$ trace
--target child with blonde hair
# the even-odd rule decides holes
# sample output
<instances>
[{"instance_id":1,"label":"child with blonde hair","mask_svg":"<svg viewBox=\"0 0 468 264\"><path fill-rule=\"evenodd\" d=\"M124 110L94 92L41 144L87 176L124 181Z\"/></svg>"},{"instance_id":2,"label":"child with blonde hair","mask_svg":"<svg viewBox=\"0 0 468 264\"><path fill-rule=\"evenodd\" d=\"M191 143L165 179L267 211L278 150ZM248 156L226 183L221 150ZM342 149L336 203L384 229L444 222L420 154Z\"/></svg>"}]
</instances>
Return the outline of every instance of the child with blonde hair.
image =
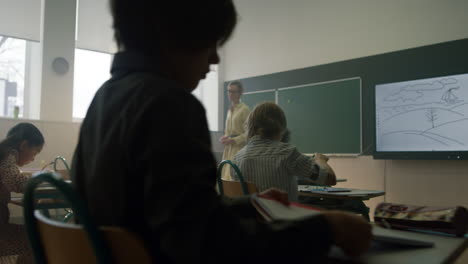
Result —
<instances>
[{"instance_id":1,"label":"child with blonde hair","mask_svg":"<svg viewBox=\"0 0 468 264\"><path fill-rule=\"evenodd\" d=\"M248 142L246 146L238 152L234 159L235 163L239 166L246 180L255 183L260 192L272 187L287 191L290 200L297 201L297 178L305 178L318 185L336 185L336 180L335 173L327 163L328 157L322 154L315 154L314 158L309 157L299 152L296 147L288 143L282 142L283 137L287 131L287 123L285 115L282 109L273 102L268 102L257 105L249 116L247 122L247 134Z\"/></svg>"}]
</instances>

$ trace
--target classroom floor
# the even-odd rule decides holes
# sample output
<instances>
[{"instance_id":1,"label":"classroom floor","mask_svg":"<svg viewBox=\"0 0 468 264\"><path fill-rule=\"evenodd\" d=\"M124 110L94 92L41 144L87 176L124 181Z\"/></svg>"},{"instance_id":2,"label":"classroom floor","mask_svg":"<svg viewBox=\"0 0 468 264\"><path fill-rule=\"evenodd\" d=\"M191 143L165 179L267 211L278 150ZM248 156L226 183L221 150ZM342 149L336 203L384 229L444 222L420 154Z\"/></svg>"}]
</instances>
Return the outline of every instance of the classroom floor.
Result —
<instances>
[{"instance_id":1,"label":"classroom floor","mask_svg":"<svg viewBox=\"0 0 468 264\"><path fill-rule=\"evenodd\" d=\"M0 264L16 264L16 262L17 256L15 255L13 256L6 256L0 257ZM23 224L24 221L22 216L17 216L19 217L10 217L10 223L19 224Z\"/></svg>"}]
</instances>

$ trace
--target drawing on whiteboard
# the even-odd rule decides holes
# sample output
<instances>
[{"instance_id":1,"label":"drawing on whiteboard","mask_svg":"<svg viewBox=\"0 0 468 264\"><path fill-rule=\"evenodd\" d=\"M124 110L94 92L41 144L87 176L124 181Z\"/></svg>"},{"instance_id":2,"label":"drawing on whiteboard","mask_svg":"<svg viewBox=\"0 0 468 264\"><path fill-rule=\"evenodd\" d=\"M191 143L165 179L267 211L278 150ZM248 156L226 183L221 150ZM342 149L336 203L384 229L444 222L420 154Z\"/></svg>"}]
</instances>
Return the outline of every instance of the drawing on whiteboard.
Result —
<instances>
[{"instance_id":1,"label":"drawing on whiteboard","mask_svg":"<svg viewBox=\"0 0 468 264\"><path fill-rule=\"evenodd\" d=\"M449 88L448 91L443 94L442 99L444 101L449 104L455 104L461 101L456 99L458 99L458 97L454 94L453 90L456 90L460 88L461 87L457 87L453 88Z\"/></svg>"},{"instance_id":2,"label":"drawing on whiteboard","mask_svg":"<svg viewBox=\"0 0 468 264\"><path fill-rule=\"evenodd\" d=\"M376 85L376 139L378 151L468 151L468 74L451 76L386 84Z\"/></svg>"}]
</instances>

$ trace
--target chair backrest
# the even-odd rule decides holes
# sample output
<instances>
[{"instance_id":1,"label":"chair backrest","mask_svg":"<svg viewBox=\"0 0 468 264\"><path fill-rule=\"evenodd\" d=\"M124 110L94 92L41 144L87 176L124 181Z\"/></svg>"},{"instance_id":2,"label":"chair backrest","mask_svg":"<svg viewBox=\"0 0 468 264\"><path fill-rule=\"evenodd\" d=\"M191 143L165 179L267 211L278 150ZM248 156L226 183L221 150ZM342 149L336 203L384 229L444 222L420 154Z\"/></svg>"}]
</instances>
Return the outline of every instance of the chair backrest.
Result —
<instances>
[{"instance_id":1,"label":"chair backrest","mask_svg":"<svg viewBox=\"0 0 468 264\"><path fill-rule=\"evenodd\" d=\"M45 170L47 167L53 165L53 171L59 173L64 179L68 180L70 179L71 171L69 166L65 158L61 156L56 156L52 162L48 163L44 166L41 169L41 171ZM57 166L58 161L62 161L60 162L64 165L65 169L58 169Z\"/></svg>"},{"instance_id":2,"label":"chair backrest","mask_svg":"<svg viewBox=\"0 0 468 264\"><path fill-rule=\"evenodd\" d=\"M56 156L53 162L54 166L54 170L56 171L57 169L57 161L60 160L61 160L65 167L68 172L70 172L70 169L68 164L65 158L61 156Z\"/></svg>"},{"instance_id":3,"label":"chair backrest","mask_svg":"<svg viewBox=\"0 0 468 264\"><path fill-rule=\"evenodd\" d=\"M53 162L53 167L54 171L59 173L60 174L61 174L64 179L70 179L71 173L70 167L69 166L65 158L61 156L56 156ZM57 169L57 161L60 160L63 164L65 166L65 170L61 170Z\"/></svg>"},{"instance_id":4,"label":"chair backrest","mask_svg":"<svg viewBox=\"0 0 468 264\"><path fill-rule=\"evenodd\" d=\"M246 195L256 192L256 188L254 184L249 182L246 182L238 166L230 160L222 160L218 166L217 175L218 188L221 195L233 196ZM240 181L229 181L221 179L222 173L222 167L227 164L230 165L234 170L239 180ZM229 188L230 194L225 194L225 187L224 182Z\"/></svg>"},{"instance_id":5,"label":"chair backrest","mask_svg":"<svg viewBox=\"0 0 468 264\"><path fill-rule=\"evenodd\" d=\"M59 222L46 218L39 210L35 210L34 214L36 219L41 240L47 261L47 263L51 264L68 263L66 264L96 263L96 257L92 248L89 243L88 238L86 233L81 225ZM108 242L115 263L151 263L151 258L146 250L142 241L133 234L117 227L101 227L99 229Z\"/></svg>"},{"instance_id":6,"label":"chair backrest","mask_svg":"<svg viewBox=\"0 0 468 264\"><path fill-rule=\"evenodd\" d=\"M235 197L245 195L245 194L242 189L240 181L236 181L226 180L222 179L222 185L223 191L225 196L231 197ZM250 182L245 182L247 186L248 192L250 194L258 192L257 188L255 184Z\"/></svg>"},{"instance_id":7,"label":"chair backrest","mask_svg":"<svg viewBox=\"0 0 468 264\"><path fill-rule=\"evenodd\" d=\"M98 229L90 217L87 209L79 195L73 189L70 184L66 183L58 174L47 172L35 176L28 181L24 195L24 214L28 236L34 255L37 264L56 263L125 263L126 258L118 259L126 254L133 254L125 251L134 250L127 247L125 243L129 243L129 239L133 245L142 249L136 252L146 252L142 243L136 243L137 237L131 238L130 233L117 228L106 228ZM82 224L71 226L64 223L46 219L46 218L35 212L34 207L35 203L34 194L35 187L46 181L57 189L71 205L76 219ZM74 251L76 244L80 244L82 249L88 248L88 254L84 254L80 250ZM141 258L148 261L139 263L150 263L149 259L149 254L142 254ZM67 261L63 261L63 257L67 257ZM76 237L77 243L73 244ZM76 256L71 260L71 255ZM130 258L130 263L135 263ZM108 230L113 230L113 232L108 232ZM116 241L122 239L124 241ZM85 260L80 257L87 258ZM93 261L91 256L94 256Z\"/></svg>"}]
</instances>

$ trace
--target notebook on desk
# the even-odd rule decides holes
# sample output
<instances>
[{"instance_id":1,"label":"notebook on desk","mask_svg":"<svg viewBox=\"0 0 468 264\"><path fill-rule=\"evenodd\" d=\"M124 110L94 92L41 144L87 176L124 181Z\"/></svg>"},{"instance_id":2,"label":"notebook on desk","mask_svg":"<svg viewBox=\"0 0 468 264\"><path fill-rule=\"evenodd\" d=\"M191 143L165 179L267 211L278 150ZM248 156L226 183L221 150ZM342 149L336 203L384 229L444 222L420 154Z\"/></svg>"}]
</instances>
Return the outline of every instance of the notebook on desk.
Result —
<instances>
[{"instance_id":1,"label":"notebook on desk","mask_svg":"<svg viewBox=\"0 0 468 264\"><path fill-rule=\"evenodd\" d=\"M422 248L426 248L435 246L433 242L414 239L411 239L393 234L387 234L390 230L377 226L373 226L373 242L372 247L403 247Z\"/></svg>"},{"instance_id":2,"label":"notebook on desk","mask_svg":"<svg viewBox=\"0 0 468 264\"><path fill-rule=\"evenodd\" d=\"M299 185L298 188L299 191L304 192L313 192L311 191L318 192L330 193L345 192L351 192L351 189L347 188L329 187L322 186L306 185Z\"/></svg>"},{"instance_id":3,"label":"notebook on desk","mask_svg":"<svg viewBox=\"0 0 468 264\"><path fill-rule=\"evenodd\" d=\"M254 194L251 201L253 206L256 208L258 213L264 217L266 221L283 220L292 220L299 219L312 216L319 214L320 209L297 203L293 203L285 204L273 199Z\"/></svg>"},{"instance_id":4,"label":"notebook on desk","mask_svg":"<svg viewBox=\"0 0 468 264\"><path fill-rule=\"evenodd\" d=\"M318 192L334 193L341 192L351 192L351 189L345 188L329 187L322 187L324 188L319 188L313 189L313 191Z\"/></svg>"}]
</instances>

